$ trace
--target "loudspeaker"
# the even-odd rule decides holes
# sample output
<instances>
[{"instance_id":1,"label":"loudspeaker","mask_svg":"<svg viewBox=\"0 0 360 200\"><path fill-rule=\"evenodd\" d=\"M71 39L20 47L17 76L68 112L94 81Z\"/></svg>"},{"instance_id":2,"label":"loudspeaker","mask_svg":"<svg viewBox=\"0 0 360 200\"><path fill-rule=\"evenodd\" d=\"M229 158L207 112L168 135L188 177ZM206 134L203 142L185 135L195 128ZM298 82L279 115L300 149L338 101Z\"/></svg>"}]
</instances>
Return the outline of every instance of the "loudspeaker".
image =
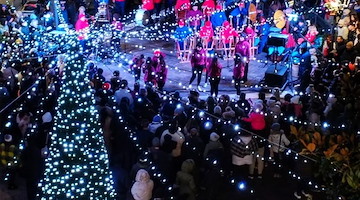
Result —
<instances>
[{"instance_id":1,"label":"loudspeaker","mask_svg":"<svg viewBox=\"0 0 360 200\"><path fill-rule=\"evenodd\" d=\"M284 85L287 80L288 72L286 67L285 66L277 65L276 68L276 72L275 69L275 65L271 65L273 66L269 66L265 74L265 83L267 86L274 87L280 87L280 88Z\"/></svg>"},{"instance_id":2,"label":"loudspeaker","mask_svg":"<svg viewBox=\"0 0 360 200\"><path fill-rule=\"evenodd\" d=\"M267 42L267 46L274 46L278 47L280 46L285 47L286 42L286 38L274 37L269 37Z\"/></svg>"}]
</instances>

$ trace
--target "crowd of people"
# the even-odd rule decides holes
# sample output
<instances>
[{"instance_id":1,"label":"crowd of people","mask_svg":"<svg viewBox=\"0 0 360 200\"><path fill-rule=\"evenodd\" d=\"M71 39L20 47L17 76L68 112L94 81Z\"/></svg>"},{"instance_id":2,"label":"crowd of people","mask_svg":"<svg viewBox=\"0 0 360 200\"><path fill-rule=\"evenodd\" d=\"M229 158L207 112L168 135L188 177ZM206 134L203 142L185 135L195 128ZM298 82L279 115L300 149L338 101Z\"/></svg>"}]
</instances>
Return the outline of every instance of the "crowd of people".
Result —
<instances>
[{"instance_id":1,"label":"crowd of people","mask_svg":"<svg viewBox=\"0 0 360 200\"><path fill-rule=\"evenodd\" d=\"M105 143L109 156L119 199L137 199L145 200L174 196L180 199L213 199L221 194L221 184L234 179L236 183L244 181L261 181L267 172L275 179L286 176L286 170L296 171L302 177L297 182L297 191L293 192L297 200L311 195L306 182L314 179L311 163L298 162L285 154L286 150L285 146L297 151L301 151L301 146L294 136L290 134L289 125L304 126L310 132L321 130L336 134L344 130L359 131L360 104L358 98L360 94L358 62L356 57L360 54L359 43L358 13L356 7L342 10L342 15L330 18L338 24L334 35L327 35L323 43L315 25L307 27L305 23L306 19L301 19L292 25L288 32L294 40L293 44L286 47L298 49L292 56L300 58L292 64L299 67L299 94L287 94L280 99L280 91L275 88L271 97L266 99L264 93L259 93L258 99L247 99L245 93L240 93L241 81L247 82L247 74L249 51L245 33L240 33L233 75L235 86L239 99L232 99L227 95L219 95L218 87L222 68L216 56L208 58L204 49L209 43L198 43L191 55L192 74L189 85L196 79L199 87L204 67L211 86L210 96L202 100L198 91L192 90L186 98L177 92L171 94L161 92L168 77L164 54L156 50L153 57L135 56L130 65L130 69L136 80L133 89L129 87L127 80L122 78L119 71L114 71L111 78L104 77L102 69L92 62L88 64L88 74L95 96ZM56 104L62 82L62 72L67 59L63 55L38 58L42 51L41 45L31 51L21 51L23 46L29 45L32 40L41 41L41 16L32 15L24 18L3 6L0 14L2 38L5 38L2 48L2 69L0 75L0 106L6 105L23 93L21 101L13 105L23 109L7 110L1 112L1 164L8 176L9 189L16 189L16 174L24 174L27 185L28 199L34 199L38 189L37 184L43 173L48 141L48 134L52 127ZM28 141L21 155L22 171L12 155L19 155L19 144L24 137ZM260 37L265 39L260 41L259 52L265 47L269 23L264 23L261 27ZM126 12L124 0L116 0L115 9L121 16ZM190 27L201 31L214 25L207 22L203 27L190 21ZM68 4L68 9L74 7L74 12L68 11L70 20L75 27L77 19L70 16L80 7ZM140 86L141 72L144 74L145 89ZM35 133L28 136L33 128L30 124L38 124ZM161 1L156 1L154 8L162 10ZM165 185L158 177L159 172L167 180ZM185 21L179 20L180 29L186 26ZM186 14L177 13L178 17L186 19ZM86 15L81 7L80 20ZM177 32L180 43L183 33ZM307 124L296 124L293 119ZM132 139L126 130L133 132ZM218 24L229 26L229 22ZM118 120L119 114L124 121ZM30 55L30 59L21 60ZM156 174L152 168L155 164ZM170 4L178 5L169 0ZM169 194L169 184L172 188ZM326 121L327 127L322 126Z\"/></svg>"}]
</instances>

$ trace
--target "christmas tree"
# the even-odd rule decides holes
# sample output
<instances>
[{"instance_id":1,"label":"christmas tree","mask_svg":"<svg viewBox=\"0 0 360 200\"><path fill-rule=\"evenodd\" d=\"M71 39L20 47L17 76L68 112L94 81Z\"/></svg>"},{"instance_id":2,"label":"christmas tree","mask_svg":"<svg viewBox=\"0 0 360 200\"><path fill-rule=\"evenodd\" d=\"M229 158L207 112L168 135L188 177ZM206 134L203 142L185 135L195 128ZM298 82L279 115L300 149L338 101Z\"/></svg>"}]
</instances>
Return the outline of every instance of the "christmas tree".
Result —
<instances>
[{"instance_id":1,"label":"christmas tree","mask_svg":"<svg viewBox=\"0 0 360 200\"><path fill-rule=\"evenodd\" d=\"M42 188L37 198L46 199L115 199L112 176L108 164L108 158L97 113L94 105L95 101L94 96L89 85L84 56L78 53L80 49L78 42L74 36L68 43L70 47L67 52L67 59L63 77L53 129L51 133L50 152L49 156L46 160L46 168L43 180L38 185Z\"/></svg>"}]
</instances>

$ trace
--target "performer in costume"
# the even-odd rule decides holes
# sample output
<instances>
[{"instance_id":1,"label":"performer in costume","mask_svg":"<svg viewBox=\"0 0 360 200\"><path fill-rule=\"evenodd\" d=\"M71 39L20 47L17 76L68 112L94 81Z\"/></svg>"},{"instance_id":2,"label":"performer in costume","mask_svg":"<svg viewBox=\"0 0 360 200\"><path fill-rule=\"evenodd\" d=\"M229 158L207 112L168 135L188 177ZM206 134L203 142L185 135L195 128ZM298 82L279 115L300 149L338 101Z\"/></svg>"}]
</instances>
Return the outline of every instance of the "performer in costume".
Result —
<instances>
[{"instance_id":1,"label":"performer in costume","mask_svg":"<svg viewBox=\"0 0 360 200\"><path fill-rule=\"evenodd\" d=\"M156 80L156 70L152 63L152 61L151 57L148 57L146 60L145 64L143 68L144 78L144 82L147 83L151 83L156 86L157 85Z\"/></svg>"},{"instance_id":2,"label":"performer in costume","mask_svg":"<svg viewBox=\"0 0 360 200\"><path fill-rule=\"evenodd\" d=\"M241 55L245 63L244 76L242 77L242 81L246 82L247 80L248 68L249 64L250 50L250 46L249 42L245 40L246 35L243 32L240 36L239 41L236 45L235 49L235 53Z\"/></svg>"},{"instance_id":3,"label":"performer in costume","mask_svg":"<svg viewBox=\"0 0 360 200\"><path fill-rule=\"evenodd\" d=\"M177 15L178 20L183 19L185 19L186 13L190 8L191 4L190 5L190 0L177 0L175 6L175 12Z\"/></svg>"},{"instance_id":4,"label":"performer in costume","mask_svg":"<svg viewBox=\"0 0 360 200\"><path fill-rule=\"evenodd\" d=\"M167 79L167 75L168 71L167 66L165 62L163 54L160 54L158 61L158 63L155 70L156 70L156 79L157 85L159 90L162 91Z\"/></svg>"},{"instance_id":5,"label":"performer in costume","mask_svg":"<svg viewBox=\"0 0 360 200\"><path fill-rule=\"evenodd\" d=\"M240 35L237 32L231 25L228 21L225 21L223 24L223 28L220 34L221 36L222 41L224 44L226 48L230 48L231 43L230 45L231 40L234 41L235 41L235 37L237 37ZM224 53L227 55L225 56L229 57L232 56L228 53L230 52L228 51Z\"/></svg>"},{"instance_id":6,"label":"performer in costume","mask_svg":"<svg viewBox=\"0 0 360 200\"><path fill-rule=\"evenodd\" d=\"M233 72L234 85L237 92L237 95L240 95L241 91L240 89L241 87L241 82L244 76L245 68L246 63L241 55L242 54L236 54L235 57L234 61L235 61L234 65Z\"/></svg>"},{"instance_id":7,"label":"performer in costume","mask_svg":"<svg viewBox=\"0 0 360 200\"><path fill-rule=\"evenodd\" d=\"M223 12L222 7L221 5L217 5L216 8L216 12L212 14L211 19L212 24L213 24L215 30L218 27L222 26L225 21L227 21L227 18L224 11Z\"/></svg>"},{"instance_id":8,"label":"performer in costume","mask_svg":"<svg viewBox=\"0 0 360 200\"><path fill-rule=\"evenodd\" d=\"M221 73L222 67L216 56L214 57L213 57L210 63L207 67L207 74L210 79L209 80L211 89L210 90L211 95L217 97L218 95L218 88L220 81L221 77Z\"/></svg>"},{"instance_id":9,"label":"performer in costume","mask_svg":"<svg viewBox=\"0 0 360 200\"><path fill-rule=\"evenodd\" d=\"M141 71L144 65L145 61L144 55L142 53L141 55L135 56L132 61L132 64L130 66L131 71L135 78L135 82L139 82L141 74Z\"/></svg>"},{"instance_id":10,"label":"performer in costume","mask_svg":"<svg viewBox=\"0 0 360 200\"><path fill-rule=\"evenodd\" d=\"M185 41L187 37L189 37L192 33L191 29L189 27L185 26L185 22L182 20L180 20L178 24L179 25L176 29L174 33L174 37L178 44L178 47L180 51L185 50L185 45L184 41ZM183 56L181 55L180 55L181 57Z\"/></svg>"},{"instance_id":11,"label":"performer in costume","mask_svg":"<svg viewBox=\"0 0 360 200\"><path fill-rule=\"evenodd\" d=\"M200 91L200 85L202 73L202 72L206 64L206 53L204 49L203 48L201 43L196 44L196 48L193 52L191 56L192 75L189 83L190 86L196 77L197 75L197 86Z\"/></svg>"}]
</instances>

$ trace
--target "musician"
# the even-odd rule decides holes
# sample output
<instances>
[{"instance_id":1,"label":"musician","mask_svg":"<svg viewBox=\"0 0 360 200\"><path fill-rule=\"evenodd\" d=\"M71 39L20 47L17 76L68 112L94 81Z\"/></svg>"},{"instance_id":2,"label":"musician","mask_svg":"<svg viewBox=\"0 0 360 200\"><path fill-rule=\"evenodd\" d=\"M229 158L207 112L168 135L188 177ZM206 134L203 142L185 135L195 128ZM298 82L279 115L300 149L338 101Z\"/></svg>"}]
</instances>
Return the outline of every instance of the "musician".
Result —
<instances>
[{"instance_id":1,"label":"musician","mask_svg":"<svg viewBox=\"0 0 360 200\"><path fill-rule=\"evenodd\" d=\"M240 36L239 41L236 45L235 49L235 53L241 55L245 63L244 76L243 74L242 81L245 82L247 81L248 68L249 66L250 50L250 44L249 42L245 40L246 36L243 32Z\"/></svg>"},{"instance_id":2,"label":"musician","mask_svg":"<svg viewBox=\"0 0 360 200\"><path fill-rule=\"evenodd\" d=\"M232 16L233 23L235 28L241 29L240 28L245 22L246 24L246 18L248 15L248 10L250 3L248 0L247 3L241 1L241 2L238 3L238 7L235 8L230 14L230 16Z\"/></svg>"}]
</instances>

